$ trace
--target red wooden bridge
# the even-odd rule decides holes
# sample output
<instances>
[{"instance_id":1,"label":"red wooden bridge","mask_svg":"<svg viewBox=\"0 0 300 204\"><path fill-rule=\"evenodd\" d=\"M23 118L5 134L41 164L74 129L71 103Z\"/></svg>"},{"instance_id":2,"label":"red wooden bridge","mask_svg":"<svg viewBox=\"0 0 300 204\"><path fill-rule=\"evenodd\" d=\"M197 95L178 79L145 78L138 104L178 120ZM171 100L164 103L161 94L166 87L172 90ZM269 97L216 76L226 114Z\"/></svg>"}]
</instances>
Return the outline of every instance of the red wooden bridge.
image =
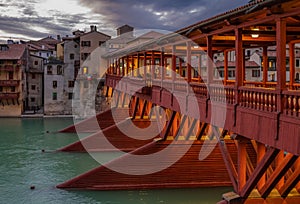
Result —
<instances>
[{"instance_id":1,"label":"red wooden bridge","mask_svg":"<svg viewBox=\"0 0 300 204\"><path fill-rule=\"evenodd\" d=\"M176 145L191 143L191 147L181 159L169 168L157 173L141 176L133 176L112 172L109 167L127 160L127 156L57 186L63 188L118 189L130 188L189 187L208 185L214 180L214 185L233 185L234 192L222 195L224 203L300 203L300 156L300 85L294 81L298 71L296 65L298 43L300 43L300 2L295 0L280 1L276 0L257 1L206 20L197 23L152 41L133 47L106 54L108 69L106 76L107 89L112 92L116 110L129 110L131 118L136 126L143 128L149 123L160 120L160 116L155 111L158 106L166 112L166 121L161 129L161 133L153 137L161 139L144 141L136 146L132 140L129 145L124 145L128 151L135 149L132 155L143 155L161 151L172 141L176 141ZM258 80L248 76L247 61L251 60L247 54L248 49L261 54L261 69L262 77ZM210 147L213 153L200 162L198 156L204 141L215 141L217 147ZM273 50L276 67L274 73L277 79L269 81L270 50ZM122 149L120 142L124 144L129 141L126 136L115 132L115 134L121 136L110 141ZM223 68L218 68L214 63L220 56L223 60ZM72 151L82 149L81 142L70 146ZM234 60L234 70L229 69L230 57ZM111 123L108 130L103 126L105 132L116 131ZM183 165L191 169L191 173L182 170ZM94 143L96 135L86 139ZM104 179L105 175L110 175L115 180ZM223 176L225 171L229 177ZM106 123L98 118L100 123ZM152 163L142 163L147 166ZM175 155L169 154L169 158Z\"/></svg>"}]
</instances>

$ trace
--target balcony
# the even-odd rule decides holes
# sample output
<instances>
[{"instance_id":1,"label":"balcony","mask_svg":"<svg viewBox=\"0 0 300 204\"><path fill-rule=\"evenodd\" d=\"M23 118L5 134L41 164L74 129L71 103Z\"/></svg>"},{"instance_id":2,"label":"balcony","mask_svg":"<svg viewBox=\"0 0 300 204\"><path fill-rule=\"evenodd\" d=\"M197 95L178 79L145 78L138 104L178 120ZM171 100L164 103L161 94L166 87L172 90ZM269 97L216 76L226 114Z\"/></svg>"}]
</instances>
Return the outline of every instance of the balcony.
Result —
<instances>
[{"instance_id":1,"label":"balcony","mask_svg":"<svg viewBox=\"0 0 300 204\"><path fill-rule=\"evenodd\" d=\"M0 93L0 100L5 99L18 99L20 94L21 93Z\"/></svg>"},{"instance_id":2,"label":"balcony","mask_svg":"<svg viewBox=\"0 0 300 204\"><path fill-rule=\"evenodd\" d=\"M19 80L0 80L0 86L18 86L19 84Z\"/></svg>"},{"instance_id":3,"label":"balcony","mask_svg":"<svg viewBox=\"0 0 300 204\"><path fill-rule=\"evenodd\" d=\"M0 65L0 71L19 71L21 65L18 64L14 65L2 65L4 64Z\"/></svg>"}]
</instances>

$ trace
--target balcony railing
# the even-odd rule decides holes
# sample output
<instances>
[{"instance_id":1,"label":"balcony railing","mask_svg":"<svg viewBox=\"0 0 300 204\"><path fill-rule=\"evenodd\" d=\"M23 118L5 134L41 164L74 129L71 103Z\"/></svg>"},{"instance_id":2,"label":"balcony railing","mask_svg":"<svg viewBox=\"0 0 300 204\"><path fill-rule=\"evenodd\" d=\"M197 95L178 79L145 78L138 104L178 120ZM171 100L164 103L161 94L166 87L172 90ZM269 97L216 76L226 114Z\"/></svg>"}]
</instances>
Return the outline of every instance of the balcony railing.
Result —
<instances>
[{"instance_id":1,"label":"balcony railing","mask_svg":"<svg viewBox=\"0 0 300 204\"><path fill-rule=\"evenodd\" d=\"M0 70L3 71L19 71L19 70L21 66L19 64L13 65L2 65L4 64L0 65Z\"/></svg>"},{"instance_id":2,"label":"balcony railing","mask_svg":"<svg viewBox=\"0 0 300 204\"><path fill-rule=\"evenodd\" d=\"M0 86L18 86L19 84L19 80L0 80Z\"/></svg>"},{"instance_id":3,"label":"balcony railing","mask_svg":"<svg viewBox=\"0 0 300 204\"><path fill-rule=\"evenodd\" d=\"M20 94L21 93L0 93L0 99L18 99Z\"/></svg>"}]
</instances>

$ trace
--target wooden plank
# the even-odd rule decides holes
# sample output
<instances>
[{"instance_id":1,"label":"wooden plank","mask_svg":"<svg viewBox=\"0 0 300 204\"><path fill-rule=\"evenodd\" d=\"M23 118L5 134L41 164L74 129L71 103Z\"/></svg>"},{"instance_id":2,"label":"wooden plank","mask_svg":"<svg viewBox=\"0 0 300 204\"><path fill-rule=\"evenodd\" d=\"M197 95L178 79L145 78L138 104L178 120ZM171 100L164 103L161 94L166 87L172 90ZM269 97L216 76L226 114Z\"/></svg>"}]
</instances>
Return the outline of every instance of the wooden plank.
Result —
<instances>
[{"instance_id":1,"label":"wooden plank","mask_svg":"<svg viewBox=\"0 0 300 204\"><path fill-rule=\"evenodd\" d=\"M134 119L136 116L139 106L139 98L137 97L135 97L135 102L133 114L132 118Z\"/></svg>"},{"instance_id":2,"label":"wooden plank","mask_svg":"<svg viewBox=\"0 0 300 204\"><path fill-rule=\"evenodd\" d=\"M144 117L147 106L148 102L147 100L144 100L143 107L141 113L141 119L145 118Z\"/></svg>"},{"instance_id":3,"label":"wooden plank","mask_svg":"<svg viewBox=\"0 0 300 204\"><path fill-rule=\"evenodd\" d=\"M268 197L268 196L273 189L280 180L288 170L294 163L297 159L299 157L292 154L291 155L290 153L286 155L284 159L274 171L262 189L259 189L260 194L261 192L261 197L264 198Z\"/></svg>"},{"instance_id":4,"label":"wooden plank","mask_svg":"<svg viewBox=\"0 0 300 204\"><path fill-rule=\"evenodd\" d=\"M166 140L171 128L173 124L173 122L177 113L176 111L172 111L170 119L167 124L166 128L163 134L163 140ZM156 117L158 117L157 115Z\"/></svg>"},{"instance_id":5,"label":"wooden plank","mask_svg":"<svg viewBox=\"0 0 300 204\"><path fill-rule=\"evenodd\" d=\"M286 198L292 189L297 185L300 180L300 168L297 168L293 173L286 181L284 185L285 186L282 186L279 190L280 195L285 198Z\"/></svg>"},{"instance_id":6,"label":"wooden plank","mask_svg":"<svg viewBox=\"0 0 300 204\"><path fill-rule=\"evenodd\" d=\"M200 121L199 120L200 124L200 126L196 135L197 140L201 140L202 136L203 136L206 129L208 125L207 123L202 123L202 126Z\"/></svg>"},{"instance_id":7,"label":"wooden plank","mask_svg":"<svg viewBox=\"0 0 300 204\"><path fill-rule=\"evenodd\" d=\"M276 157L280 150L272 147L269 147L269 148L259 164L257 166L253 172L253 173L249 178L246 184L243 188L240 193L241 197L246 198L250 195L251 192L257 184L263 174L264 174L268 167L273 161Z\"/></svg>"},{"instance_id":8,"label":"wooden plank","mask_svg":"<svg viewBox=\"0 0 300 204\"><path fill-rule=\"evenodd\" d=\"M177 129L175 134L173 135L175 136L174 139L177 140L178 140L179 137L181 132L184 127L184 123L186 122L187 116L188 115L183 115L183 116L180 121L179 127Z\"/></svg>"}]
</instances>

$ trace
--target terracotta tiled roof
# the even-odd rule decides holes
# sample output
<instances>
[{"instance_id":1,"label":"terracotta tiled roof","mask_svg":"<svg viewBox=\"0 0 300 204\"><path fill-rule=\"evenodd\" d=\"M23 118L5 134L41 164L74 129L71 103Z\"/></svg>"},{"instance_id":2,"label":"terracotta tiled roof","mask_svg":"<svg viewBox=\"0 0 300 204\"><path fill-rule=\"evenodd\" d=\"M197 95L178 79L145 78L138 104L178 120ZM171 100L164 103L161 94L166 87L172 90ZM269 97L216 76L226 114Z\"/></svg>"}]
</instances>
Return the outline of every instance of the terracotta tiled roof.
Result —
<instances>
[{"instance_id":1,"label":"terracotta tiled roof","mask_svg":"<svg viewBox=\"0 0 300 204\"><path fill-rule=\"evenodd\" d=\"M0 60L16 60L21 59L25 51L26 45L24 44L11 44L7 45L9 49L4 51L2 51L0 49Z\"/></svg>"}]
</instances>

